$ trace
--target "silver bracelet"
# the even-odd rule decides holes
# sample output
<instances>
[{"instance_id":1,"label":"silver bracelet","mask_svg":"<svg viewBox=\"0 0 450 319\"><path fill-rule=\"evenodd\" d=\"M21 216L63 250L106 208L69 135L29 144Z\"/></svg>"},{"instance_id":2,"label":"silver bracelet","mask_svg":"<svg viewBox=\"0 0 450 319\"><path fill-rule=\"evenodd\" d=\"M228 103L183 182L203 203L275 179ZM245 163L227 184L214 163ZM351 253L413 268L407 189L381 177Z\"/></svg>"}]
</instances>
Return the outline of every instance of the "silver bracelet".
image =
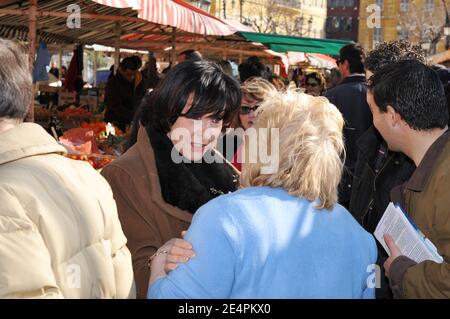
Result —
<instances>
[{"instance_id":1,"label":"silver bracelet","mask_svg":"<svg viewBox=\"0 0 450 319\"><path fill-rule=\"evenodd\" d=\"M158 251L153 254L153 255L149 257L148 264L148 268L151 268L151 263L153 260L155 258L160 255L164 254L168 254L168 251L164 250L160 251Z\"/></svg>"}]
</instances>

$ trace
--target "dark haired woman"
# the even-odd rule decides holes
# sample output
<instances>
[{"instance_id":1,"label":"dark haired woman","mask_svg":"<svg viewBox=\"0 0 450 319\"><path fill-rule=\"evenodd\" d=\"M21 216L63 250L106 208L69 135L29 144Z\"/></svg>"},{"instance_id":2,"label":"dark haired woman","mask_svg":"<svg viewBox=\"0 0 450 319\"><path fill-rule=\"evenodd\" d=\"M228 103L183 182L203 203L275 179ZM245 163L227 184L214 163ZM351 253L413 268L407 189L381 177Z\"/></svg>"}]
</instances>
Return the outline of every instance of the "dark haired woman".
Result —
<instances>
[{"instance_id":1,"label":"dark haired woman","mask_svg":"<svg viewBox=\"0 0 450 319\"><path fill-rule=\"evenodd\" d=\"M167 255L166 262L168 272L175 268L177 262L187 261L182 249L187 243L180 240L173 240L189 227L194 213L201 206L216 196L234 191L238 183L236 173L225 163L210 160L214 158L213 148L224 122L228 122L240 104L241 95L239 85L235 80L228 76L215 63L204 61L188 61L175 66L150 94L144 99L139 120L134 124L139 126L136 143L120 158L104 169L102 173L111 185L117 205L124 232L128 239L128 246L132 254L138 298L145 298L147 291L150 272L148 265L151 258L158 249L164 245L163 253Z\"/></svg>"}]
</instances>

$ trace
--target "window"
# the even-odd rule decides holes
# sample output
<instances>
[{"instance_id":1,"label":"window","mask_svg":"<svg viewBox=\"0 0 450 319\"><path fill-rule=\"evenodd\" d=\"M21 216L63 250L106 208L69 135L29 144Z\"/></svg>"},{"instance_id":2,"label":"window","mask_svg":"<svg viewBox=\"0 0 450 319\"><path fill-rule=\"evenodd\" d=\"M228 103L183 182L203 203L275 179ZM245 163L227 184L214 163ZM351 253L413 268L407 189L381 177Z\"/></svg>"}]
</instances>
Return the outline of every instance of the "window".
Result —
<instances>
[{"instance_id":1,"label":"window","mask_svg":"<svg viewBox=\"0 0 450 319\"><path fill-rule=\"evenodd\" d=\"M383 39L382 28L374 28L373 31L373 46L375 49L375 46L383 41Z\"/></svg>"},{"instance_id":2,"label":"window","mask_svg":"<svg viewBox=\"0 0 450 319\"><path fill-rule=\"evenodd\" d=\"M349 7L354 7L355 5L355 0L346 0L346 6Z\"/></svg>"},{"instance_id":3,"label":"window","mask_svg":"<svg viewBox=\"0 0 450 319\"><path fill-rule=\"evenodd\" d=\"M333 33L334 32L339 32L341 27L340 17L332 17L332 25L331 25Z\"/></svg>"},{"instance_id":4,"label":"window","mask_svg":"<svg viewBox=\"0 0 450 319\"><path fill-rule=\"evenodd\" d=\"M401 0L400 3L400 10L401 12L405 12L409 11L409 0Z\"/></svg>"},{"instance_id":5,"label":"window","mask_svg":"<svg viewBox=\"0 0 450 319\"><path fill-rule=\"evenodd\" d=\"M425 11L430 12L432 12L434 9L434 0L426 0L424 4L425 8Z\"/></svg>"},{"instance_id":6,"label":"window","mask_svg":"<svg viewBox=\"0 0 450 319\"><path fill-rule=\"evenodd\" d=\"M298 34L302 34L303 33L303 29L304 19L303 15L299 17L296 17L295 20L295 30L296 30Z\"/></svg>"},{"instance_id":7,"label":"window","mask_svg":"<svg viewBox=\"0 0 450 319\"><path fill-rule=\"evenodd\" d=\"M344 18L343 29L344 32L349 32L353 31L353 18L351 17L346 17L348 18Z\"/></svg>"},{"instance_id":8,"label":"window","mask_svg":"<svg viewBox=\"0 0 450 319\"><path fill-rule=\"evenodd\" d=\"M326 33L329 33L333 32L332 27L332 19L331 17L327 17L326 22Z\"/></svg>"}]
</instances>

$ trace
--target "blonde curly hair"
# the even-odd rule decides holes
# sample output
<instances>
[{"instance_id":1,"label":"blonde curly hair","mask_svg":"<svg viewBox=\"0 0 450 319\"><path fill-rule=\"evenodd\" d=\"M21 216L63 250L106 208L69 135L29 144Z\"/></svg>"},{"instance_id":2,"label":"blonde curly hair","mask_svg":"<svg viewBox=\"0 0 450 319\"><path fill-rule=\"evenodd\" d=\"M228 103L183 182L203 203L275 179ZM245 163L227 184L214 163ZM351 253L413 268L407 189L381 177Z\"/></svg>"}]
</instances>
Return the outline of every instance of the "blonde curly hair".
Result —
<instances>
[{"instance_id":1,"label":"blonde curly hair","mask_svg":"<svg viewBox=\"0 0 450 319\"><path fill-rule=\"evenodd\" d=\"M337 202L338 196L337 188L341 178L345 153L343 138L343 132L344 120L339 110L324 97L315 97L293 90L268 95L258 111L258 117L254 130L257 135L262 135L260 128L266 128L269 136L264 138L258 137L259 144L257 148L265 147L272 156L278 151L278 170L264 175L262 159L258 151L256 162L250 162L248 154L252 147L247 134L245 141L243 153L243 167L241 181L242 187L259 186L281 187L292 195L304 198L311 201L318 201L317 208L322 209L332 209ZM279 140L278 146L268 145L271 140L273 129L277 129ZM261 146L261 141L267 144Z\"/></svg>"}]
</instances>

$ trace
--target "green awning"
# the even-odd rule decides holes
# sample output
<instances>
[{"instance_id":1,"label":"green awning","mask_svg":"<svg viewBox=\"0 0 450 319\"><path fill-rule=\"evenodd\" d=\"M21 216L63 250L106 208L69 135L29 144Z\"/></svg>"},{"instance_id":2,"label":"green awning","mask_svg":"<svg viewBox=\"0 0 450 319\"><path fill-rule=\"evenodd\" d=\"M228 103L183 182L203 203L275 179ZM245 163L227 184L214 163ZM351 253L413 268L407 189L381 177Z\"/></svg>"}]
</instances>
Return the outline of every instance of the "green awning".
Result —
<instances>
[{"instance_id":1,"label":"green awning","mask_svg":"<svg viewBox=\"0 0 450 319\"><path fill-rule=\"evenodd\" d=\"M291 36L259 33L247 32L237 32L242 36L249 41L262 43L274 51L283 53L291 51L296 52L315 53L319 53L331 55L339 55L339 50L344 46L352 42L349 41L326 39L321 39Z\"/></svg>"}]
</instances>

